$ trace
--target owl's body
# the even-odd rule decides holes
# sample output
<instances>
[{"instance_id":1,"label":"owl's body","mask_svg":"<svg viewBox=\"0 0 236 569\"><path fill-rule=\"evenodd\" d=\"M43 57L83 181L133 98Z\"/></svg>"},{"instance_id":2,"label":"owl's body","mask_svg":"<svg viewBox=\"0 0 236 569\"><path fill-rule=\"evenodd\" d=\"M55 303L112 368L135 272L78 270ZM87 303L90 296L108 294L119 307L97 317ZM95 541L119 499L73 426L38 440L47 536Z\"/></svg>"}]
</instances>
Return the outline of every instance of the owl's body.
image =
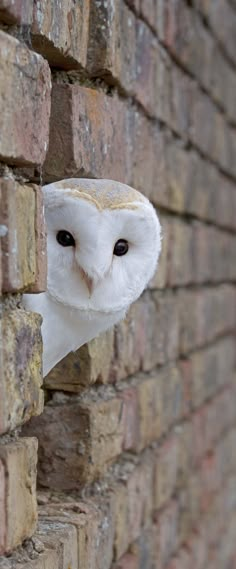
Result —
<instances>
[{"instance_id":1,"label":"owl's body","mask_svg":"<svg viewBox=\"0 0 236 569\"><path fill-rule=\"evenodd\" d=\"M39 313L43 316L42 332L44 352L43 359L43 372L44 376L68 353L77 349L83 344L109 328L124 317L130 305L138 298L153 275L156 268L161 246L160 225L155 210L147 199L141 194L128 186L109 180L68 179L50 184L43 188L47 231L48 271L47 292L36 295L24 295L24 306Z\"/></svg>"}]
</instances>

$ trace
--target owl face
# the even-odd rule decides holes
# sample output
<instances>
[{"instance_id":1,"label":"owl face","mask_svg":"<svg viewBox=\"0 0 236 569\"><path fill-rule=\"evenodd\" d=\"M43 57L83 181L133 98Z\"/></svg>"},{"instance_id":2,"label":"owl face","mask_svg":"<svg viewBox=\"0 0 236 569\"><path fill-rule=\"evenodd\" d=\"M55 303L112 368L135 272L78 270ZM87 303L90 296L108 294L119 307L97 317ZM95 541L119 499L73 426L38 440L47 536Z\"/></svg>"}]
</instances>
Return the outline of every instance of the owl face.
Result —
<instances>
[{"instance_id":1,"label":"owl face","mask_svg":"<svg viewBox=\"0 0 236 569\"><path fill-rule=\"evenodd\" d=\"M45 212L47 229L48 265L48 294L55 300L74 309L96 312L109 313L126 310L140 295L155 272L161 247L160 224L154 209L148 200L138 192L121 183L105 180L95 180L73 179L46 185L44 189Z\"/></svg>"}]
</instances>

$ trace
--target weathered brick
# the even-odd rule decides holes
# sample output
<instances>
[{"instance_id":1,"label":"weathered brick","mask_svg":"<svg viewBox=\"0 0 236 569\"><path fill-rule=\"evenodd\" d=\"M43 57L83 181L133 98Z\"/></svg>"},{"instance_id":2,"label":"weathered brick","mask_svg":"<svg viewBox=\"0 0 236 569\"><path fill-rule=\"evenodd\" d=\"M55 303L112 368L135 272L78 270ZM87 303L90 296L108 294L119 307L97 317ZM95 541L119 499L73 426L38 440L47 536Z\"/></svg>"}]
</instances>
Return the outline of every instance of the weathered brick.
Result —
<instances>
[{"instance_id":1,"label":"weathered brick","mask_svg":"<svg viewBox=\"0 0 236 569\"><path fill-rule=\"evenodd\" d=\"M111 330L101 335L79 349L78 351L71 353L57 365L53 369L45 379L45 386L50 389L57 390L61 390L71 392L78 392L96 382L101 383L107 383L109 378L111 361L113 353L114 332Z\"/></svg>"},{"instance_id":2,"label":"weathered brick","mask_svg":"<svg viewBox=\"0 0 236 569\"><path fill-rule=\"evenodd\" d=\"M78 567L96 567L96 569L110 569L113 554L112 550L113 546L114 529L113 512L113 499L108 499L104 495L102 501L97 497L93 500L90 499L89 502L53 502L53 499L39 510L39 515L44 525L48 522L55 525L68 523L68 518L70 523L76 528L78 545Z\"/></svg>"},{"instance_id":3,"label":"weathered brick","mask_svg":"<svg viewBox=\"0 0 236 569\"><path fill-rule=\"evenodd\" d=\"M136 66L135 89L135 95L139 101L150 114L155 116L156 86L157 60L158 56L158 48L156 39L144 22L138 21L136 28Z\"/></svg>"},{"instance_id":4,"label":"weathered brick","mask_svg":"<svg viewBox=\"0 0 236 569\"><path fill-rule=\"evenodd\" d=\"M16 442L12 442L0 445L1 498L1 512L0 553L9 552L17 546L25 539L33 534L36 528L37 518L36 495L36 473L37 451L37 440L34 438L26 438Z\"/></svg>"},{"instance_id":5,"label":"weathered brick","mask_svg":"<svg viewBox=\"0 0 236 569\"><path fill-rule=\"evenodd\" d=\"M1 187L1 206L0 223L5 229L5 236L1 238L3 281L2 286L3 292L14 292L25 290L29 292L41 290L46 288L46 241L41 190L36 186L25 185L23 186L11 179L6 179L2 178L0 181Z\"/></svg>"},{"instance_id":6,"label":"weathered brick","mask_svg":"<svg viewBox=\"0 0 236 569\"><path fill-rule=\"evenodd\" d=\"M12 180L7 180L1 179L1 194L2 198L1 223L6 229L6 235L2 239L3 292L15 292L26 288L34 283L36 272L36 260L35 225L34 221L35 215L35 193L32 188L25 186L21 186Z\"/></svg>"},{"instance_id":7,"label":"weathered brick","mask_svg":"<svg viewBox=\"0 0 236 569\"><path fill-rule=\"evenodd\" d=\"M67 69L76 69L86 65L89 21L89 1L75 3L71 0L67 0L62 4L55 1L49 3L44 0L38 1L34 3L33 22L31 30L33 48L41 54L49 61L50 65Z\"/></svg>"},{"instance_id":8,"label":"weathered brick","mask_svg":"<svg viewBox=\"0 0 236 569\"><path fill-rule=\"evenodd\" d=\"M143 460L140 464L132 468L132 462L124 473L124 482L115 484L110 488L114 497L114 503L115 511L114 515L115 525L114 548L114 554L115 560L119 559L127 550L130 543L131 543L140 536L143 527L150 521L152 508L152 497L153 463L149 454L142 456Z\"/></svg>"},{"instance_id":9,"label":"weathered brick","mask_svg":"<svg viewBox=\"0 0 236 569\"><path fill-rule=\"evenodd\" d=\"M203 569L206 567L207 559L207 545L204 534L201 527L193 533L187 543L188 550L190 551L191 555L192 562L192 566L197 569Z\"/></svg>"},{"instance_id":10,"label":"weathered brick","mask_svg":"<svg viewBox=\"0 0 236 569\"><path fill-rule=\"evenodd\" d=\"M180 549L177 554L170 562L167 566L167 569L189 569L191 562L191 558L190 554L187 549Z\"/></svg>"},{"instance_id":11,"label":"weathered brick","mask_svg":"<svg viewBox=\"0 0 236 569\"><path fill-rule=\"evenodd\" d=\"M223 385L227 385L232 379L235 362L235 351L233 338L229 337L218 342L206 349L192 354L190 358L191 372L190 370L191 380L191 398L193 407L197 407L202 404L205 400L214 395Z\"/></svg>"},{"instance_id":12,"label":"weathered brick","mask_svg":"<svg viewBox=\"0 0 236 569\"><path fill-rule=\"evenodd\" d=\"M219 41L224 47L229 56L232 60L236 61L235 54L235 34L234 32L236 23L236 19L235 10L231 7L229 2L224 2L224 0L217 0L217 2L210 1L206 2L203 0L196 0L196 6L202 11L204 15L207 19L210 25L213 30L215 35Z\"/></svg>"},{"instance_id":13,"label":"weathered brick","mask_svg":"<svg viewBox=\"0 0 236 569\"><path fill-rule=\"evenodd\" d=\"M139 568L139 564L138 557L135 555L131 553L127 553L116 563L112 567L112 569L137 569Z\"/></svg>"},{"instance_id":14,"label":"weathered brick","mask_svg":"<svg viewBox=\"0 0 236 569\"><path fill-rule=\"evenodd\" d=\"M171 66L169 58L166 52L163 48L158 45L156 55L156 66L155 89L155 111L155 116L168 125L172 126L171 118L171 98L172 94L171 87L172 89L171 80Z\"/></svg>"},{"instance_id":15,"label":"weathered brick","mask_svg":"<svg viewBox=\"0 0 236 569\"><path fill-rule=\"evenodd\" d=\"M176 500L172 500L160 513L156 515L156 557L157 561L160 566L165 566L168 562L177 548L178 540L178 505Z\"/></svg>"},{"instance_id":16,"label":"weathered brick","mask_svg":"<svg viewBox=\"0 0 236 569\"><path fill-rule=\"evenodd\" d=\"M161 383L157 380L159 379L157 374L153 374L153 376L148 378L140 383L137 390L138 404L138 422L139 438L136 450L140 450L144 448L159 437L161 430L161 415L162 411L161 406Z\"/></svg>"},{"instance_id":17,"label":"weathered brick","mask_svg":"<svg viewBox=\"0 0 236 569\"><path fill-rule=\"evenodd\" d=\"M123 1L115 4L110 2L104 3L100 3L93 0L90 4L90 13L89 30L88 51L87 68L90 76L95 77L105 77L108 82L112 84L119 83L123 89L129 92L133 92L135 76L136 31L135 17Z\"/></svg>"},{"instance_id":18,"label":"weathered brick","mask_svg":"<svg viewBox=\"0 0 236 569\"><path fill-rule=\"evenodd\" d=\"M140 431L139 424L139 418L138 395L138 389L136 385L133 385L124 389L120 391L119 395L121 398L123 403L122 418L123 426L122 424L123 438L123 450L132 450L138 448L139 442Z\"/></svg>"},{"instance_id":19,"label":"weathered brick","mask_svg":"<svg viewBox=\"0 0 236 569\"><path fill-rule=\"evenodd\" d=\"M178 446L179 440L178 436L174 434L167 438L158 450L156 458L154 485L155 483L154 492L154 508L159 509L168 502L175 490L177 485L178 470L179 454L179 450Z\"/></svg>"},{"instance_id":20,"label":"weathered brick","mask_svg":"<svg viewBox=\"0 0 236 569\"><path fill-rule=\"evenodd\" d=\"M192 112L190 134L191 138L194 143L205 155L210 157L213 160L220 163L222 167L230 172L234 169L232 156L230 150L232 146L231 135L231 131L225 121L225 117L217 108L209 97L196 88L193 97Z\"/></svg>"},{"instance_id":21,"label":"weathered brick","mask_svg":"<svg viewBox=\"0 0 236 569\"><path fill-rule=\"evenodd\" d=\"M180 350L181 354L185 354L194 348L202 346L207 342L211 341L221 334L225 334L234 330L236 321L235 302L235 290L229 285L221 285L214 288L204 288L195 291L189 290L181 290L178 292L179 306L180 332Z\"/></svg>"},{"instance_id":22,"label":"weathered brick","mask_svg":"<svg viewBox=\"0 0 236 569\"><path fill-rule=\"evenodd\" d=\"M194 85L192 80L180 69L176 66L171 66L171 93L170 95L171 99L170 103L171 111L170 125L179 135L185 139L187 139L189 135L189 131L191 123L192 115Z\"/></svg>"},{"instance_id":23,"label":"weathered brick","mask_svg":"<svg viewBox=\"0 0 236 569\"><path fill-rule=\"evenodd\" d=\"M89 89L75 84L71 85L55 84L52 91L52 106L49 148L45 164L45 179L50 180L60 179L64 177L77 177L81 176L110 178L125 182L128 175L127 171L128 149L126 145L126 129L127 113L124 103L117 98L113 98L93 89Z\"/></svg>"},{"instance_id":24,"label":"weathered brick","mask_svg":"<svg viewBox=\"0 0 236 569\"><path fill-rule=\"evenodd\" d=\"M30 559L27 550L22 552L17 549L12 554L5 557L0 557L0 565L1 569L10 569L13 567L17 567L17 569L58 569L58 557L56 551L51 549L47 549L39 553L33 550L34 559Z\"/></svg>"},{"instance_id":25,"label":"weathered brick","mask_svg":"<svg viewBox=\"0 0 236 569\"><path fill-rule=\"evenodd\" d=\"M217 113L214 105L212 101L208 98L206 94L202 93L195 87L194 98L194 103L192 109L192 121L191 136L193 141L196 145L202 152L211 156L213 148L216 131L216 127Z\"/></svg>"},{"instance_id":26,"label":"weathered brick","mask_svg":"<svg viewBox=\"0 0 236 569\"><path fill-rule=\"evenodd\" d=\"M193 230L191 225L179 219L173 219L171 223L168 255L169 259L168 274L168 283L170 286L188 284L194 281L194 259L193 255L194 239ZM200 248L199 252L199 256L202 251Z\"/></svg>"},{"instance_id":27,"label":"weathered brick","mask_svg":"<svg viewBox=\"0 0 236 569\"><path fill-rule=\"evenodd\" d=\"M26 312L20 309L8 310L4 312L0 323L1 329L0 351L2 375L0 387L0 434L15 428L28 420L33 415L41 414L43 408L42 374L41 372L42 366L41 360L42 350L42 346L40 329L41 317L35 314Z\"/></svg>"},{"instance_id":28,"label":"weathered brick","mask_svg":"<svg viewBox=\"0 0 236 569\"><path fill-rule=\"evenodd\" d=\"M0 0L0 20L8 24L30 25L32 21L33 7L33 0Z\"/></svg>"},{"instance_id":29,"label":"weathered brick","mask_svg":"<svg viewBox=\"0 0 236 569\"><path fill-rule=\"evenodd\" d=\"M156 0L140 0L140 13L152 28L156 29L156 13L157 9L156 4Z\"/></svg>"},{"instance_id":30,"label":"weathered brick","mask_svg":"<svg viewBox=\"0 0 236 569\"><path fill-rule=\"evenodd\" d=\"M131 107L129 110L129 117L128 130L130 157L130 184L134 187L142 192L156 205L168 206L168 199L166 177L166 161L165 150L167 143L165 133L161 130L153 127L152 122L136 110Z\"/></svg>"},{"instance_id":31,"label":"weathered brick","mask_svg":"<svg viewBox=\"0 0 236 569\"><path fill-rule=\"evenodd\" d=\"M72 397L68 402L58 405L46 405L42 417L33 420L24 429L24 433L35 434L39 440L39 464L38 477L44 486L61 488L66 490L82 486L87 483L97 479L108 467L121 452L122 446L122 401L117 397L109 398L104 400L94 393L89 396L84 396L80 402ZM45 427L47 430L47 439L43 435ZM46 426L50 421L50 430Z\"/></svg>"},{"instance_id":32,"label":"weathered brick","mask_svg":"<svg viewBox=\"0 0 236 569\"><path fill-rule=\"evenodd\" d=\"M155 549L154 544L154 526L150 526L148 523L147 528L143 528L142 533L138 540L137 540L129 547L129 551L136 557L138 561L138 565L137 569L151 569L155 566L154 549Z\"/></svg>"},{"instance_id":33,"label":"weathered brick","mask_svg":"<svg viewBox=\"0 0 236 569\"><path fill-rule=\"evenodd\" d=\"M39 520L36 536L38 537L49 550L52 549L56 551L58 567L62 569L78 569L78 554L77 535L76 528L72 524L64 522L65 523L45 521Z\"/></svg>"},{"instance_id":34,"label":"weathered brick","mask_svg":"<svg viewBox=\"0 0 236 569\"><path fill-rule=\"evenodd\" d=\"M166 2L165 13L165 18L164 41L171 53L185 66L189 69L191 69L194 63L193 63L197 53L196 47L195 23L192 10L188 6L184 0L169 0Z\"/></svg>"},{"instance_id":35,"label":"weathered brick","mask_svg":"<svg viewBox=\"0 0 236 569\"><path fill-rule=\"evenodd\" d=\"M175 358L178 353L178 332L179 328L178 309L178 305L175 295L154 290L151 297L147 293L137 302L132 306L126 319L115 328L115 349L111 372L111 380L116 381L140 370L147 371L154 368L156 365L164 363Z\"/></svg>"},{"instance_id":36,"label":"weathered brick","mask_svg":"<svg viewBox=\"0 0 236 569\"><path fill-rule=\"evenodd\" d=\"M28 293L33 293L44 292L47 287L47 258L46 235L46 231L44 213L43 195L40 187L34 185L33 187L35 191L35 228L36 250L36 273L35 280L34 284L30 286L27 290Z\"/></svg>"},{"instance_id":37,"label":"weathered brick","mask_svg":"<svg viewBox=\"0 0 236 569\"><path fill-rule=\"evenodd\" d=\"M188 173L188 162L189 158L188 155L181 145L176 144L176 141L171 140L166 149L166 176L167 180L168 202L168 207L172 210L179 212L183 212L185 209L185 201L188 187L187 185L188 181L187 177Z\"/></svg>"},{"instance_id":38,"label":"weathered brick","mask_svg":"<svg viewBox=\"0 0 236 569\"><path fill-rule=\"evenodd\" d=\"M1 159L11 164L24 165L33 165L42 164L45 158L48 143L50 103L50 92L51 84L49 67L45 60L27 48L17 40L1 31L0 36L0 56L1 60L0 81L1 85L0 96L1 117L0 122L1 133L0 154ZM18 95L15 97L16 91Z\"/></svg>"},{"instance_id":39,"label":"weathered brick","mask_svg":"<svg viewBox=\"0 0 236 569\"><path fill-rule=\"evenodd\" d=\"M158 372L159 380L162 383L161 388L161 432L165 433L176 423L184 417L186 409L186 404L183 381L180 368L175 364L170 363Z\"/></svg>"}]
</instances>

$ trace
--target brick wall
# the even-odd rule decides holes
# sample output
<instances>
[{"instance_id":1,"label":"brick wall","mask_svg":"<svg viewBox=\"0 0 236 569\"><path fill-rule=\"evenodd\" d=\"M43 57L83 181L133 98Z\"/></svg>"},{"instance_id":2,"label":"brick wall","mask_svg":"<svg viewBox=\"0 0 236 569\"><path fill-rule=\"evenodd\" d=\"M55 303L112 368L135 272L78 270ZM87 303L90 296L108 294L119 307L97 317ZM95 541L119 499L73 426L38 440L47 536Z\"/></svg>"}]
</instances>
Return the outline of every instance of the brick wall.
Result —
<instances>
[{"instance_id":1,"label":"brick wall","mask_svg":"<svg viewBox=\"0 0 236 569\"><path fill-rule=\"evenodd\" d=\"M0 569L236 569L236 369L235 364L236 282L236 5L235 0L126 0L112 1L0 0L0 235L1 239L0 262L1 303L0 338ZM70 176L109 177L127 183L144 192L158 209L164 230L163 249L158 273L121 325L67 357L45 378L45 399L42 391L40 316L24 311L20 303L23 290L38 293L46 287L46 259L41 184ZM39 486L36 494L36 458Z\"/></svg>"}]
</instances>

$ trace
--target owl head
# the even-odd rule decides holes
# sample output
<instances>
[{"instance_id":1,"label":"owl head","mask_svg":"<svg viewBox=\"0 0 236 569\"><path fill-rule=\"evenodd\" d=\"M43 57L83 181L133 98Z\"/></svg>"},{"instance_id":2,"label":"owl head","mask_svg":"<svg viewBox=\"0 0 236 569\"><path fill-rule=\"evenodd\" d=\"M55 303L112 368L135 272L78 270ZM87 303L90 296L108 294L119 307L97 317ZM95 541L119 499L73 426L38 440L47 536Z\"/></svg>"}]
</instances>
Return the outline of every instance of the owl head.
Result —
<instances>
[{"instance_id":1,"label":"owl head","mask_svg":"<svg viewBox=\"0 0 236 569\"><path fill-rule=\"evenodd\" d=\"M161 248L161 230L159 220L151 203L140 193L126 185L110 180L68 179L43 186L44 196L48 251L48 286L47 291L51 298L73 309L96 312L109 313L124 311L138 298L154 274Z\"/></svg>"}]
</instances>

